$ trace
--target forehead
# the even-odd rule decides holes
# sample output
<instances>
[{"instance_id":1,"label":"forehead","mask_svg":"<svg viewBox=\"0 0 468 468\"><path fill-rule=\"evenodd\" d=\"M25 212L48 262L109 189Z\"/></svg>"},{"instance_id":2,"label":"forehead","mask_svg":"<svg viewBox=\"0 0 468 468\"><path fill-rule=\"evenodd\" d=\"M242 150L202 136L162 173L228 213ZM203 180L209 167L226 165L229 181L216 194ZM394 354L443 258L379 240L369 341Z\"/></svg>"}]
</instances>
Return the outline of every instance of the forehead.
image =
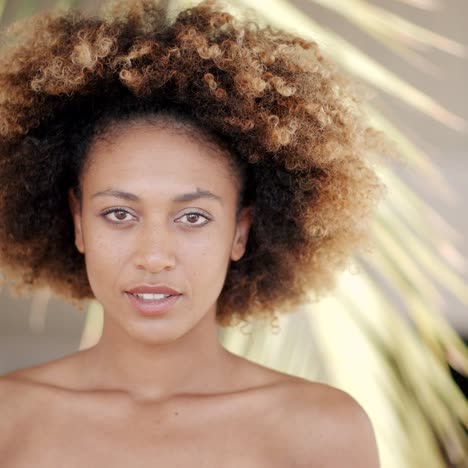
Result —
<instances>
[{"instance_id":1,"label":"forehead","mask_svg":"<svg viewBox=\"0 0 468 468\"><path fill-rule=\"evenodd\" d=\"M115 128L104 138L99 138L90 148L87 167L84 173L83 181L84 185L106 184L111 185L137 185L141 187L153 186L170 188L171 184L187 187L195 185L220 189L229 185L237 185L229 154L212 143L180 128L143 123L136 126Z\"/></svg>"}]
</instances>

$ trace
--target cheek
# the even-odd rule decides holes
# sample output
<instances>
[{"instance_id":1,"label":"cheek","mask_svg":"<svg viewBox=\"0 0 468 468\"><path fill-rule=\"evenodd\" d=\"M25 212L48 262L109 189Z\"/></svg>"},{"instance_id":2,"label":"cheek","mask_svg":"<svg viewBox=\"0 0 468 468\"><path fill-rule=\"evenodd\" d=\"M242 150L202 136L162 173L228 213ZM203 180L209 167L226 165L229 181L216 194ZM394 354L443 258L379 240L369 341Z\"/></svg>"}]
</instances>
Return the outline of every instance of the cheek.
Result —
<instances>
[{"instance_id":1,"label":"cheek","mask_svg":"<svg viewBox=\"0 0 468 468\"><path fill-rule=\"evenodd\" d=\"M216 286L222 287L229 260L230 250L230 244L228 241L228 236L214 230L209 235L200 237L183 245L178 253L178 258L180 263L185 271L191 278L194 283L205 285L212 288Z\"/></svg>"},{"instance_id":2,"label":"cheek","mask_svg":"<svg viewBox=\"0 0 468 468\"><path fill-rule=\"evenodd\" d=\"M97 230L86 239L86 266L91 287L96 296L102 295L103 291L108 290L110 286L116 283L128 255L128 243L124 242L122 236L111 235L108 233L105 234Z\"/></svg>"},{"instance_id":3,"label":"cheek","mask_svg":"<svg viewBox=\"0 0 468 468\"><path fill-rule=\"evenodd\" d=\"M177 236L177 240L174 246L177 263L178 268L182 267L186 272L192 276L196 276L202 271L209 269L209 265L211 262L210 258L219 248L215 236L209 236L185 234L185 237L184 234Z\"/></svg>"}]
</instances>

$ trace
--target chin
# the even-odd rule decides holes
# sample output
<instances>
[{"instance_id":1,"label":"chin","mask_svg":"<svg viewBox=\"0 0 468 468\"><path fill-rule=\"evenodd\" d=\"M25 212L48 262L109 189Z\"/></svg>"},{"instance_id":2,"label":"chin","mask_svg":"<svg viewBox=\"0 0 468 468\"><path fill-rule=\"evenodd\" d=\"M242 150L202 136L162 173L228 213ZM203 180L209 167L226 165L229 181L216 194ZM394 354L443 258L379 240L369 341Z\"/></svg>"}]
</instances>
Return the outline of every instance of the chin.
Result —
<instances>
[{"instance_id":1,"label":"chin","mask_svg":"<svg viewBox=\"0 0 468 468\"><path fill-rule=\"evenodd\" d=\"M148 345L160 345L169 343L176 340L185 334L186 330L179 329L175 321L155 321L150 324L148 320L143 323L133 324L128 326L125 330L130 339Z\"/></svg>"}]
</instances>

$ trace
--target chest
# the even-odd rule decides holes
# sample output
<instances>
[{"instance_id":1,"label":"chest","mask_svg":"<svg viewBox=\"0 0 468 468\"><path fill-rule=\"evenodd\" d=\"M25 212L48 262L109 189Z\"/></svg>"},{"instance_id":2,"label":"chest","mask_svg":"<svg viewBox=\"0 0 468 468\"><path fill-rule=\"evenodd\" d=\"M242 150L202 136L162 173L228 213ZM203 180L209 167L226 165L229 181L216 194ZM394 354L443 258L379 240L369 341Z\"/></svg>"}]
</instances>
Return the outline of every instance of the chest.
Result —
<instances>
[{"instance_id":1,"label":"chest","mask_svg":"<svg viewBox=\"0 0 468 468\"><path fill-rule=\"evenodd\" d=\"M175 403L161 408L148 407L130 411L94 404L78 405L69 404L67 408L54 408L41 412L29 421L28 425L19 430L11 448L17 445L17 450L11 450L11 462L6 468L66 466L71 468L111 466L115 468L185 468L194 467L207 468L270 467L275 466L271 458L271 442L268 438L261 418L256 421L249 412L227 402L180 404Z\"/></svg>"}]
</instances>

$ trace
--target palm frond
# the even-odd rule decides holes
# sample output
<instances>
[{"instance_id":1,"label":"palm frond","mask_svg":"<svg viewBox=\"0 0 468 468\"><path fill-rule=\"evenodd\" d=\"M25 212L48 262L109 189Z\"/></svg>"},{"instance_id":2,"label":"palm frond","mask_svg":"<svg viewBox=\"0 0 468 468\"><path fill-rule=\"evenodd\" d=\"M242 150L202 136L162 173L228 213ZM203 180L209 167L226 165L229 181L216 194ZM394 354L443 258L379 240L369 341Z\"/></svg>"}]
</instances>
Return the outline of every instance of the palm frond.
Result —
<instances>
[{"instance_id":1,"label":"palm frond","mask_svg":"<svg viewBox=\"0 0 468 468\"><path fill-rule=\"evenodd\" d=\"M441 6L440 0L393 0L396 1L409 5L413 7L418 8L425 10L435 10L440 8Z\"/></svg>"},{"instance_id":2,"label":"palm frond","mask_svg":"<svg viewBox=\"0 0 468 468\"><path fill-rule=\"evenodd\" d=\"M426 50L431 47L456 56L462 57L466 56L466 49L463 44L415 24L398 15L392 13L380 7L371 4L364 0L307 0L311 3L319 4L343 16L362 30L392 50L402 52L409 48L420 50Z\"/></svg>"},{"instance_id":3,"label":"palm frond","mask_svg":"<svg viewBox=\"0 0 468 468\"><path fill-rule=\"evenodd\" d=\"M275 26L289 30L311 39L322 45L327 54L349 72L365 82L399 99L415 108L426 115L455 130L462 131L468 127L465 120L446 109L434 99L403 80L395 74L374 60L357 48L331 31L318 24L303 12L292 5L286 0L271 0L267 3L256 3L254 9L248 0L235 0L234 5L238 5L238 15L244 14L245 10L255 9L267 22Z\"/></svg>"},{"instance_id":4,"label":"palm frond","mask_svg":"<svg viewBox=\"0 0 468 468\"><path fill-rule=\"evenodd\" d=\"M368 409L376 427L383 466L394 467L432 467L459 466L467 460L465 429L468 425L468 405L450 374L448 364L463 374L468 375L468 352L463 342L441 314L444 301L438 285L446 288L463 303L468 305L468 287L460 275L438 251L439 236L435 235L428 216L433 210L399 179L389 167L382 167L379 172L393 195L382 203L376 214L373 227L376 251L364 260L391 288L398 301L388 302L371 276L343 274L338 287L332 298L308 306L309 329L314 331L319 350L316 359L324 359L328 374L328 381L348 390ZM269 23L300 33L328 46L327 51L341 65L356 76L393 95L448 126L460 130L466 127L465 121L442 107L433 99L414 88L335 34L317 25L301 11L282 0L274 0L255 8ZM371 20L379 25L380 39L405 33L405 38L420 35L419 40L406 44L400 40L400 47L421 44L430 45L462 56L464 49L453 42L402 21L362 2L353 1L340 11L364 28ZM448 197L455 196L424 154L418 150L394 125L373 109L370 118L397 142L408 163L422 172ZM285 338L281 350L306 348L305 342L296 342L299 329L290 327L291 315L286 315L284 333L292 338ZM237 349L255 361L268 364L263 354L237 343ZM291 372L290 356L280 359L276 358L274 367ZM345 2L317 0L325 6L342 7ZM232 336L239 331L225 332L226 343L233 343ZM309 369L308 378L317 379L316 369ZM239 4L247 6L247 0L238 0ZM257 328L254 335L256 341L260 332ZM369 6L367 15L362 13ZM382 21L375 21L378 14Z\"/></svg>"}]
</instances>

